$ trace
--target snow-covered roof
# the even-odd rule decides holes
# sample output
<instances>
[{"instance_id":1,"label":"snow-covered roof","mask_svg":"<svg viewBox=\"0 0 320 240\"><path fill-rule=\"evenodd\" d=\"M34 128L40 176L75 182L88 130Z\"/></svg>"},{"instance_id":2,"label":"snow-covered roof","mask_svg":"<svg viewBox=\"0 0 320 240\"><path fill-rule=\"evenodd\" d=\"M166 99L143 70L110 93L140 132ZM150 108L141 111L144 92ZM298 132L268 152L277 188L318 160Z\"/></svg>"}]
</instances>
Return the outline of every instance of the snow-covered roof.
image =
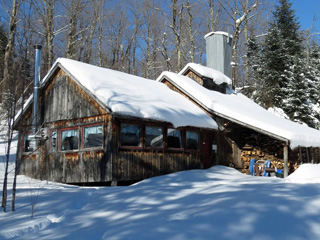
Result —
<instances>
[{"instance_id":1,"label":"snow-covered roof","mask_svg":"<svg viewBox=\"0 0 320 240\"><path fill-rule=\"evenodd\" d=\"M63 69L68 75L95 98L105 108L115 114L168 122L172 123L174 127L190 126L214 129L218 128L216 122L209 117L206 113L197 106L179 94L173 91L162 83L117 71L104 68L64 58L59 58L41 82L41 87L49 80L52 74L59 67Z\"/></svg>"},{"instance_id":2,"label":"snow-covered roof","mask_svg":"<svg viewBox=\"0 0 320 240\"><path fill-rule=\"evenodd\" d=\"M206 89L188 77L178 74L170 72L163 72L156 81L160 81L165 78L175 86L207 110L212 113L242 125L253 129L289 143L291 148L294 148L299 146L310 147L320 147L320 131L285 119L275 115L260 106L242 94L241 93L233 92L229 94L224 94Z\"/></svg>"},{"instance_id":3,"label":"snow-covered roof","mask_svg":"<svg viewBox=\"0 0 320 240\"><path fill-rule=\"evenodd\" d=\"M227 83L228 85L232 85L232 80L224 74L212 68L206 67L200 64L193 63L189 63L178 73L181 75L183 75L187 72L185 71L191 70L198 74L198 75L213 79L214 82L218 85L222 84L223 83Z\"/></svg>"}]
</instances>

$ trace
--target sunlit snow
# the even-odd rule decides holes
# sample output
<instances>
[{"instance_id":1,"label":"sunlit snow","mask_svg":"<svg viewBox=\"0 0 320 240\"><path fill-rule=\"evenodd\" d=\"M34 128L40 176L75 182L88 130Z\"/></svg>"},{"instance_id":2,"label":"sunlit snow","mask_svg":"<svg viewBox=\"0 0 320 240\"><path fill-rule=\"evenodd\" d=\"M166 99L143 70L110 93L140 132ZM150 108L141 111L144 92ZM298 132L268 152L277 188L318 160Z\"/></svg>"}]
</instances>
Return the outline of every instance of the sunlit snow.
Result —
<instances>
[{"instance_id":1,"label":"sunlit snow","mask_svg":"<svg viewBox=\"0 0 320 240\"><path fill-rule=\"evenodd\" d=\"M13 171L9 175L9 195L7 213L0 212L0 239L34 239L38 240L57 239L68 239L139 240L177 240L246 239L300 239L309 240L320 239L320 164L305 164L287 178L283 179L272 177L260 177L244 175L232 168L221 166L216 166L206 170L193 170L175 173L145 180L132 186L124 187L79 187L32 179L22 175L18 176L16 211L11 213L11 191L13 176ZM0 168L0 180L1 194L4 172L4 165L1 161ZM31 220L31 203L35 203L34 216Z\"/></svg>"}]
</instances>

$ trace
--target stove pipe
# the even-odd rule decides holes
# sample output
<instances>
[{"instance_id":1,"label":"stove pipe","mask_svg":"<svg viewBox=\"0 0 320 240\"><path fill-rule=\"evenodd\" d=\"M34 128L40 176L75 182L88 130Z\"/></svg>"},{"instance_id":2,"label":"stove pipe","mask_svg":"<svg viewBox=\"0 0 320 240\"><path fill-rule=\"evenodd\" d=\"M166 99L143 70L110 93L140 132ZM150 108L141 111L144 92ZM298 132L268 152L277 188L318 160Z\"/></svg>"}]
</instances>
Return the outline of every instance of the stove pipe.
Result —
<instances>
[{"instance_id":1,"label":"stove pipe","mask_svg":"<svg viewBox=\"0 0 320 240\"><path fill-rule=\"evenodd\" d=\"M42 46L40 45L35 45L35 68L34 83L33 102L33 115L32 122L33 130L33 134L36 134L37 126L37 121L38 103L38 93L40 78L40 55Z\"/></svg>"}]
</instances>

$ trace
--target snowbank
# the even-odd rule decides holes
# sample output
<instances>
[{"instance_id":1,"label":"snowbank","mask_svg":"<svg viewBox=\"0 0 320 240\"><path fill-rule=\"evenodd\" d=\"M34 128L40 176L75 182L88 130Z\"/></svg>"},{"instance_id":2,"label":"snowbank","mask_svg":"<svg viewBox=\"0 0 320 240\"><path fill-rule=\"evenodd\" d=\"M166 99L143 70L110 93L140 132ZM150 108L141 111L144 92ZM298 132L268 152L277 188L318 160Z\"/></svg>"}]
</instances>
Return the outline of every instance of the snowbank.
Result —
<instances>
[{"instance_id":1,"label":"snowbank","mask_svg":"<svg viewBox=\"0 0 320 240\"><path fill-rule=\"evenodd\" d=\"M286 181L290 182L303 183L320 183L320 164L302 164L296 171L289 175L286 179Z\"/></svg>"},{"instance_id":2,"label":"snowbank","mask_svg":"<svg viewBox=\"0 0 320 240\"><path fill-rule=\"evenodd\" d=\"M65 240L69 239L136 240L171 240L175 239L184 240L194 239L201 240L217 239L221 240L270 239L300 239L309 240L320 239L319 223L320 207L320 184L303 184L288 183L284 179L250 176L244 175L234 169L221 166L217 166L206 170L193 170L175 173L146 180L135 185L126 187L86 188L35 180L22 176L18 176L16 212L0 213L0 239L20 239L37 240L54 239ZM33 219L30 218L31 212L31 200L38 197ZM12 174L9 174L9 187L12 183ZM3 179L0 175L0 188Z\"/></svg>"}]
</instances>

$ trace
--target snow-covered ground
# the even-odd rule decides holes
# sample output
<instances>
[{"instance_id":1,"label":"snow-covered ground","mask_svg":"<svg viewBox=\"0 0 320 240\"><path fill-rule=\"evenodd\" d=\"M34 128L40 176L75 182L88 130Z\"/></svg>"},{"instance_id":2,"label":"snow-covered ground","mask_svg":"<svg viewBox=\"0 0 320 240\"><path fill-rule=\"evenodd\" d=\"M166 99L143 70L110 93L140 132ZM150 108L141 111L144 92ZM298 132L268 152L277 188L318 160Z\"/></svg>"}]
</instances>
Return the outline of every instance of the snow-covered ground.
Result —
<instances>
[{"instance_id":1,"label":"snow-covered ground","mask_svg":"<svg viewBox=\"0 0 320 240\"><path fill-rule=\"evenodd\" d=\"M11 204L9 199L7 213L0 212L0 239L96 239L117 240L168 239L172 240L193 239L257 239L261 240L274 239L288 239L293 240L304 239L320 239L320 165L304 164L295 173L285 179L248 176L242 174L231 168L220 166L216 166L207 170L194 170L176 173L146 180L133 186L123 187L88 188L67 185L31 179L25 176L18 176L18 188L15 213L10 211ZM0 164L0 186L2 195L3 169L3 164ZM31 219L31 205L35 204L34 218ZM11 189L12 177L11 173L9 187Z\"/></svg>"},{"instance_id":2,"label":"snow-covered ground","mask_svg":"<svg viewBox=\"0 0 320 240\"><path fill-rule=\"evenodd\" d=\"M12 170L9 176L9 196L6 214L0 210L0 239L58 239L79 240L83 239L126 240L170 240L235 239L239 240L244 239L270 240L276 239L291 240L320 239L320 164L304 164L295 172L285 179L248 176L240 173L234 169L221 166L216 166L207 170L194 170L176 173L149 179L132 186L124 187L79 187L32 179L22 175L18 176L16 211L11 213L11 192L13 177ZM0 143L0 198L2 194L2 188L4 173L3 157L5 148L3 137ZM32 204L34 208L34 216L31 220ZM9 169L13 169L13 162ZM10 161L14 160L13 154Z\"/></svg>"}]
</instances>

